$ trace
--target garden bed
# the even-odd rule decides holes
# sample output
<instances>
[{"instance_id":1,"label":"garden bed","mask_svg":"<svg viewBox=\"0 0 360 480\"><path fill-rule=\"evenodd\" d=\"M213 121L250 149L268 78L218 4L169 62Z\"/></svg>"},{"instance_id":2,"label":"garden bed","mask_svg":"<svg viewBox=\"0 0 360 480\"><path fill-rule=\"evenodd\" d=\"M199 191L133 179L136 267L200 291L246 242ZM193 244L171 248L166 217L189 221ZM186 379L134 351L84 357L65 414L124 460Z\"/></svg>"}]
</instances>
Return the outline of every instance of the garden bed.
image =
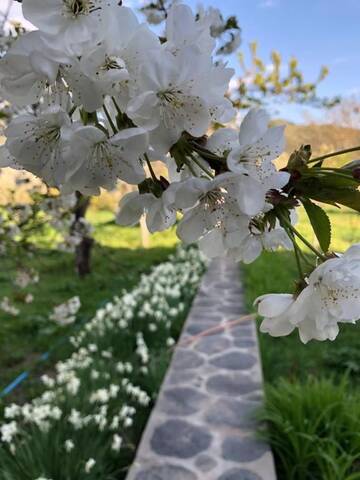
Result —
<instances>
[{"instance_id":1,"label":"garden bed","mask_svg":"<svg viewBox=\"0 0 360 480\"><path fill-rule=\"evenodd\" d=\"M77 319L77 324L88 320L101 305L110 300L125 288L128 290L136 285L142 274L149 272L151 267L165 261L175 248L176 238L174 232L151 236L150 249L141 248L140 228L136 227L132 228L121 227L115 224L113 212L90 209L88 213L89 220L93 226L96 243L93 251L91 275L81 279L77 276L74 266L74 254L57 250L52 231L48 235L33 237L34 247L32 254L24 259L24 266L37 272L39 279L38 283L30 285L23 289L15 288L14 283L20 262L16 254L11 252L1 257L0 286L0 301L7 296L20 313L14 317L0 309L0 390L24 370L29 369L40 355L56 345L56 350L52 352L52 362L64 355L63 345L57 345L58 341L69 334L72 327L60 327L48 319L55 306L60 304L75 296L79 297L81 305ZM34 297L32 303L24 303L25 294L30 294ZM32 391L31 381L26 387Z\"/></svg>"},{"instance_id":2,"label":"garden bed","mask_svg":"<svg viewBox=\"0 0 360 480\"><path fill-rule=\"evenodd\" d=\"M34 480L41 478L56 480L83 479L119 480L125 477L165 373L172 354L172 347L178 337L206 265L196 249L180 249L168 261L159 265L148 275L143 275L137 287L99 309L93 319L71 339L74 353L66 360L56 364L56 376L43 378L44 388L43 394L25 405L7 405L4 411L5 418L1 427L0 470L1 478L15 480Z\"/></svg>"}]
</instances>

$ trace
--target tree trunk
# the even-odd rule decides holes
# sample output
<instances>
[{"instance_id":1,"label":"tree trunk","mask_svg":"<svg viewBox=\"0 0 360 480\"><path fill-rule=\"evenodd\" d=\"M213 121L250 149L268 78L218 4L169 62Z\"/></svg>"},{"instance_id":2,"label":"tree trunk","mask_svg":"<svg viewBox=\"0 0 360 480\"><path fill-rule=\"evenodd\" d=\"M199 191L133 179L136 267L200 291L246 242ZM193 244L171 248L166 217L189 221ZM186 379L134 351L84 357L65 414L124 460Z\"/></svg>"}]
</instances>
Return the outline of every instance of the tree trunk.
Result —
<instances>
[{"instance_id":1,"label":"tree trunk","mask_svg":"<svg viewBox=\"0 0 360 480\"><path fill-rule=\"evenodd\" d=\"M82 278L91 273L91 255L94 242L93 238L88 235L82 237L81 242L76 246L75 253L75 264L78 275ZM86 213L90 203L90 197L86 197L79 192L76 192L77 199L77 203L74 210L75 218L74 222L73 227L86 216Z\"/></svg>"}]
</instances>

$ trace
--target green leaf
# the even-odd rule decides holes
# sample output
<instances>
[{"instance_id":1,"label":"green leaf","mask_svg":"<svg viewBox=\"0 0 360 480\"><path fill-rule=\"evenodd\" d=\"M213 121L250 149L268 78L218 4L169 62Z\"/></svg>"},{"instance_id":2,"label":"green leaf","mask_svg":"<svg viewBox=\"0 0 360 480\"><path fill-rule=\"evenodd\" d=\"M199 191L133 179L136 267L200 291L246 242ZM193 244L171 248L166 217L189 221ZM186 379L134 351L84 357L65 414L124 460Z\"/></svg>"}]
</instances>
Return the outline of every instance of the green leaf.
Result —
<instances>
[{"instance_id":1,"label":"green leaf","mask_svg":"<svg viewBox=\"0 0 360 480\"><path fill-rule=\"evenodd\" d=\"M360 212L360 191L356 189L347 189L343 189L333 190L326 190L314 193L313 193L312 197L316 200L322 202L331 204L334 203L342 205L352 209L356 211Z\"/></svg>"},{"instance_id":2,"label":"green leaf","mask_svg":"<svg viewBox=\"0 0 360 480\"><path fill-rule=\"evenodd\" d=\"M329 218L327 214L321 207L307 199L302 201L303 204L308 216L315 234L319 242L319 244L324 253L328 252L330 246L331 240L331 223Z\"/></svg>"}]
</instances>

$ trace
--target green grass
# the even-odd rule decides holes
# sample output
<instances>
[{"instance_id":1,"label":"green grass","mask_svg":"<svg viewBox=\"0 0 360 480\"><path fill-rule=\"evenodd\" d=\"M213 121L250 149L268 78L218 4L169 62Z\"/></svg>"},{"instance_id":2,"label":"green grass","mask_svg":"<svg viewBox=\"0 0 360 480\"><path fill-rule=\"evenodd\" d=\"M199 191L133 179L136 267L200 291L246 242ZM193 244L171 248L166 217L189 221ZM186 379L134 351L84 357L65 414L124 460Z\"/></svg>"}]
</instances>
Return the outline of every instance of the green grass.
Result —
<instances>
[{"instance_id":1,"label":"green grass","mask_svg":"<svg viewBox=\"0 0 360 480\"><path fill-rule=\"evenodd\" d=\"M285 380L280 381L274 386L268 386L266 390L265 410L261 416L267 422L267 429L264 435L272 444L277 466L279 480L360 480L360 390L352 392L345 377L340 383L336 383L332 380L318 380L310 379L305 382L293 384Z\"/></svg>"},{"instance_id":2,"label":"green grass","mask_svg":"<svg viewBox=\"0 0 360 480\"><path fill-rule=\"evenodd\" d=\"M20 310L19 317L13 317L0 310L0 390L24 369L28 368L38 358L38 354L46 351L60 338L68 334L72 327L62 328L55 326L47 318L53 307L76 295L80 297L82 303L78 323L91 317L99 305L119 294L124 289L129 289L137 283L142 273L149 271L150 267L165 260L173 250L176 243L176 237L173 231L153 236L150 241L150 248L145 250L141 246L140 229L115 226L113 213L101 211L89 211L89 218L93 224L96 243L93 254L93 273L84 279L80 280L74 270L74 255L57 251L50 248L51 232L44 238L36 239L36 248L33 256L26 261L27 266L35 268L39 272L40 282L25 289L34 295L34 303L25 305L12 283L15 275L17 260L11 256L1 259L0 282L0 297L9 296Z\"/></svg>"}]
</instances>

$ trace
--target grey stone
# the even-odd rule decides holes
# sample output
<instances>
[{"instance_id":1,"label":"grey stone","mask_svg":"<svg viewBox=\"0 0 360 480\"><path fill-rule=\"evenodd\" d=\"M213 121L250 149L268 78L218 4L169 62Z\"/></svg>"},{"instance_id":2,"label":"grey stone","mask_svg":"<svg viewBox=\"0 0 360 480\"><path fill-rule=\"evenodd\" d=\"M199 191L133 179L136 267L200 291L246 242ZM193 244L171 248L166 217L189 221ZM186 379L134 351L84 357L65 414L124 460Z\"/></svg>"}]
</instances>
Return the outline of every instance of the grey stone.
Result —
<instances>
[{"instance_id":1,"label":"grey stone","mask_svg":"<svg viewBox=\"0 0 360 480\"><path fill-rule=\"evenodd\" d=\"M219 335L215 335L217 336L205 337L198 341L196 346L196 350L209 355L220 353L228 349L231 345L231 341L228 339Z\"/></svg>"},{"instance_id":2,"label":"grey stone","mask_svg":"<svg viewBox=\"0 0 360 480\"><path fill-rule=\"evenodd\" d=\"M205 417L209 424L224 427L228 426L234 428L248 428L253 426L256 424L254 416L256 409L260 404L253 402L239 401L232 399L220 398L215 404L208 409Z\"/></svg>"},{"instance_id":3,"label":"grey stone","mask_svg":"<svg viewBox=\"0 0 360 480\"><path fill-rule=\"evenodd\" d=\"M244 309L240 302L240 304L238 305L224 305L221 309L221 310L224 314L237 316L238 315L245 314Z\"/></svg>"},{"instance_id":4,"label":"grey stone","mask_svg":"<svg viewBox=\"0 0 360 480\"><path fill-rule=\"evenodd\" d=\"M232 327L230 330L230 331L234 338L235 337L253 337L255 332L254 330L254 326L239 325L241 326Z\"/></svg>"},{"instance_id":5,"label":"grey stone","mask_svg":"<svg viewBox=\"0 0 360 480\"><path fill-rule=\"evenodd\" d=\"M162 399L160 403L160 409L164 412L170 415L190 415L198 411L201 407L203 403L208 397L195 389L187 387L178 387L166 390Z\"/></svg>"},{"instance_id":6,"label":"grey stone","mask_svg":"<svg viewBox=\"0 0 360 480\"><path fill-rule=\"evenodd\" d=\"M209 308L211 307L211 302L212 304L211 298L209 298L204 296L200 296L194 301L193 306L196 308L198 306Z\"/></svg>"},{"instance_id":7,"label":"grey stone","mask_svg":"<svg viewBox=\"0 0 360 480\"><path fill-rule=\"evenodd\" d=\"M238 338L234 340L234 346L240 348L251 348L256 346L256 342L254 339L248 338Z\"/></svg>"},{"instance_id":8,"label":"grey stone","mask_svg":"<svg viewBox=\"0 0 360 480\"><path fill-rule=\"evenodd\" d=\"M210 361L211 364L219 368L230 370L243 370L251 368L256 362L256 358L253 355L236 351L230 352L219 356L215 358Z\"/></svg>"},{"instance_id":9,"label":"grey stone","mask_svg":"<svg viewBox=\"0 0 360 480\"><path fill-rule=\"evenodd\" d=\"M195 323L191 325L186 328L185 332L191 335L198 335L207 332L207 336L216 335L219 333L218 331L208 332L209 330L213 329L216 325L206 322L198 322L200 323Z\"/></svg>"},{"instance_id":10,"label":"grey stone","mask_svg":"<svg viewBox=\"0 0 360 480\"><path fill-rule=\"evenodd\" d=\"M217 465L216 461L211 457L208 455L203 454L203 455L198 456L195 462L195 466L201 471L205 473L209 472L214 469Z\"/></svg>"},{"instance_id":11,"label":"grey stone","mask_svg":"<svg viewBox=\"0 0 360 480\"><path fill-rule=\"evenodd\" d=\"M218 374L220 375L215 375L209 379L206 385L208 391L219 395L223 395L238 396L250 393L255 391L261 388L261 385L252 381L248 376L240 374L234 375Z\"/></svg>"},{"instance_id":12,"label":"grey stone","mask_svg":"<svg viewBox=\"0 0 360 480\"><path fill-rule=\"evenodd\" d=\"M200 367L204 362L203 358L197 353L193 351L185 349L178 349L175 355L172 365L173 368L178 370L193 369Z\"/></svg>"},{"instance_id":13,"label":"grey stone","mask_svg":"<svg viewBox=\"0 0 360 480\"><path fill-rule=\"evenodd\" d=\"M207 310L199 309L197 308L194 313L194 320L193 324L200 322L204 322L213 326L214 326L221 323L222 319L222 315L218 314L216 314L212 308L211 313Z\"/></svg>"},{"instance_id":14,"label":"grey stone","mask_svg":"<svg viewBox=\"0 0 360 480\"><path fill-rule=\"evenodd\" d=\"M169 384L173 385L177 385L186 383L187 384L192 382L194 378L194 372L191 370L186 370L182 371L180 370L176 370L178 371L171 372L170 376L168 380Z\"/></svg>"},{"instance_id":15,"label":"grey stone","mask_svg":"<svg viewBox=\"0 0 360 480\"><path fill-rule=\"evenodd\" d=\"M197 480L197 476L193 473L187 469L182 467L168 464L158 466L154 466L140 472L135 478L135 480L193 480Z\"/></svg>"},{"instance_id":16,"label":"grey stone","mask_svg":"<svg viewBox=\"0 0 360 480\"><path fill-rule=\"evenodd\" d=\"M199 427L182 420L168 420L160 426L156 428L151 439L151 446L155 453L165 456L169 456L178 458L187 459L191 458L206 450L210 447L212 441L212 437L205 428Z\"/></svg>"},{"instance_id":17,"label":"grey stone","mask_svg":"<svg viewBox=\"0 0 360 480\"><path fill-rule=\"evenodd\" d=\"M268 450L268 448L265 443L250 437L246 437L242 438L233 436L225 439L222 446L222 455L225 460L237 462L239 463L255 461L262 457Z\"/></svg>"},{"instance_id":18,"label":"grey stone","mask_svg":"<svg viewBox=\"0 0 360 480\"><path fill-rule=\"evenodd\" d=\"M237 468L230 470L222 475L220 476L218 480L263 480L262 478L255 473L249 470L243 469L235 469Z\"/></svg>"}]
</instances>

